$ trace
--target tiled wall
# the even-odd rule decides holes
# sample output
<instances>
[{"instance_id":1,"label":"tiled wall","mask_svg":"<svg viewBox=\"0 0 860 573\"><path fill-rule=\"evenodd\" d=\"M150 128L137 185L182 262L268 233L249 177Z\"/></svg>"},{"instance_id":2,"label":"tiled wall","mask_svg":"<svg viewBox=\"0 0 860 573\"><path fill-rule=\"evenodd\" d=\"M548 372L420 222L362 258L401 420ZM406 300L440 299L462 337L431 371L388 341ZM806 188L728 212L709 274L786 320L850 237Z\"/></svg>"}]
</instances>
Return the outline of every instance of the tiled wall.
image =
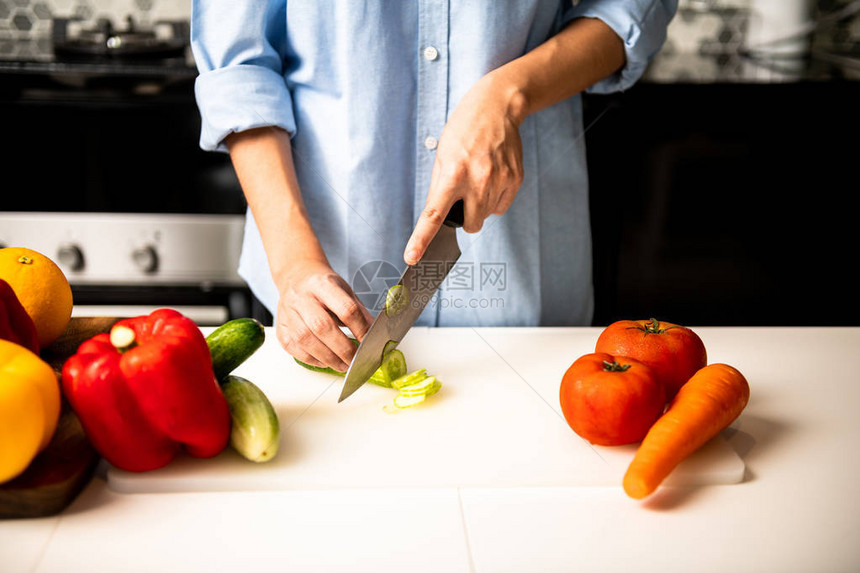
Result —
<instances>
[{"instance_id":1,"label":"tiled wall","mask_svg":"<svg viewBox=\"0 0 860 573\"><path fill-rule=\"evenodd\" d=\"M130 15L138 22L147 23L161 19L188 19L190 12L190 2L173 0L0 0L0 32L11 37L24 37L39 33L50 32L50 18L75 16L84 19L95 19L101 16L108 16L115 19Z\"/></svg>"},{"instance_id":2,"label":"tiled wall","mask_svg":"<svg viewBox=\"0 0 860 573\"><path fill-rule=\"evenodd\" d=\"M751 67L737 51L743 46L756 13L756 3L763 0L679 0L678 14L670 25L667 43L649 70L648 77L655 81L732 79L749 77L750 73L765 73L759 68ZM108 15L121 23L124 16L131 16L138 23L145 24L164 19L187 19L190 14L190 2L186 0L0 0L0 54L25 55L28 49L38 53L36 42L50 34L51 18L58 16L76 16L92 20ZM813 45L829 51L857 56L860 51L860 17L855 16L821 28L814 36ZM857 2L851 0L808 0L811 17L816 18ZM228 1L258 1L254 0L223 0Z\"/></svg>"},{"instance_id":3,"label":"tiled wall","mask_svg":"<svg viewBox=\"0 0 860 573\"><path fill-rule=\"evenodd\" d=\"M670 25L666 44L648 70L648 78L655 81L768 80L789 79L798 72L799 61L783 57L772 62L752 62L741 54L741 48L754 43L753 31L758 23L760 0L680 0L678 13ZM860 58L860 18L856 13L837 21L825 23L827 15L851 6L858 7L858 3L851 0L819 0L806 2L809 20L822 23L809 38L811 48ZM776 29L770 37L792 35L796 29ZM860 60L855 60L854 67L860 66ZM799 0L786 0L786 5Z\"/></svg>"},{"instance_id":4,"label":"tiled wall","mask_svg":"<svg viewBox=\"0 0 860 573\"><path fill-rule=\"evenodd\" d=\"M101 17L109 17L119 26L123 25L125 16L131 16L137 24L146 25L159 20L169 20L188 19L190 15L190 1L176 0L0 0L0 56L11 56L24 59L29 54L37 57L48 52L50 47L43 45L51 31L51 19L55 17L77 17L87 20L95 20Z\"/></svg>"}]
</instances>

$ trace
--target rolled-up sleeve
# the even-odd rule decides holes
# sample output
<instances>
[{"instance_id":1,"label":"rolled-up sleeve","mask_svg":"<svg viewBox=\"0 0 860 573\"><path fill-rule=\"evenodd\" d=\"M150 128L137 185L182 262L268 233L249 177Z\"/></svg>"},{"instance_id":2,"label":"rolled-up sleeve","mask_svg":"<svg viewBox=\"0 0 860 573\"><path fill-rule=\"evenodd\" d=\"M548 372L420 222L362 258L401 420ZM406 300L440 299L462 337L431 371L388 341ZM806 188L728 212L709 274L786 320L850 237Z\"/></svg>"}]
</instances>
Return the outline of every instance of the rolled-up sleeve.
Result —
<instances>
[{"instance_id":1,"label":"rolled-up sleeve","mask_svg":"<svg viewBox=\"0 0 860 573\"><path fill-rule=\"evenodd\" d=\"M192 4L191 33L191 45L199 73L195 85L195 94L202 121L200 141L201 148L211 151L226 151L223 141L231 133L258 127L277 126L294 136L296 128L291 96L283 74L286 45L286 0L274 1L252 1L194 0Z\"/></svg>"},{"instance_id":2,"label":"rolled-up sleeve","mask_svg":"<svg viewBox=\"0 0 860 573\"><path fill-rule=\"evenodd\" d=\"M598 93L607 93L626 89L634 84L643 74L650 60L660 49L665 41L668 25L677 10L677 0L575 0L570 2L563 16L563 24L567 23L574 19L583 17L599 19L608 25L624 42L626 63L620 71L591 86L588 91Z\"/></svg>"}]
</instances>

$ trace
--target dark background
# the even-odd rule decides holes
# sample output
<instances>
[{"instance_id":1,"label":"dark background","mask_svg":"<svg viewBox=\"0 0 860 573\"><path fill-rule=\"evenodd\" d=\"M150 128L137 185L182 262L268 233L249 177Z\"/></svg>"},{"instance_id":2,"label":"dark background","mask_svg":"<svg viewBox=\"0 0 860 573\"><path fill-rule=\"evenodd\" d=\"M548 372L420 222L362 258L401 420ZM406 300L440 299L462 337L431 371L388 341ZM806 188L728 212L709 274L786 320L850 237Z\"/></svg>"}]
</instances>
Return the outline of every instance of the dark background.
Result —
<instances>
[{"instance_id":1,"label":"dark background","mask_svg":"<svg viewBox=\"0 0 860 573\"><path fill-rule=\"evenodd\" d=\"M860 86L850 80L775 84L652 84L641 82L623 94L584 96L595 258L596 326L621 318L656 318L689 325L860 325L856 270L860 156L858 152Z\"/></svg>"}]
</instances>

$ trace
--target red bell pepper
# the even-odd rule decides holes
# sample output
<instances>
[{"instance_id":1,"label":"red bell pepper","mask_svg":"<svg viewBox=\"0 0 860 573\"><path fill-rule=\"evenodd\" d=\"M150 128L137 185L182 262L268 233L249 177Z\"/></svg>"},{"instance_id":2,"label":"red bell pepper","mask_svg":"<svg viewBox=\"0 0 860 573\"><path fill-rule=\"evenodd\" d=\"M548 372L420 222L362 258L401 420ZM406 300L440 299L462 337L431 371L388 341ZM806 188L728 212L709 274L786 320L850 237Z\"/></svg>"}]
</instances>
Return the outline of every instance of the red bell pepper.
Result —
<instances>
[{"instance_id":1,"label":"red bell pepper","mask_svg":"<svg viewBox=\"0 0 860 573\"><path fill-rule=\"evenodd\" d=\"M23 346L38 355L40 350L37 332L33 321L20 302L11 286L4 280L0 278L0 338Z\"/></svg>"},{"instance_id":2,"label":"red bell pepper","mask_svg":"<svg viewBox=\"0 0 860 573\"><path fill-rule=\"evenodd\" d=\"M213 457L225 448L230 436L231 418L227 402L214 376L210 352L204 337L194 322L173 309L159 309L149 315L118 321L110 332L97 335L80 345L76 354L65 362L62 374L63 389L70 404L80 419L86 435L99 453L115 467L130 471L147 471L167 465L183 446L191 456L203 458Z\"/></svg>"}]
</instances>

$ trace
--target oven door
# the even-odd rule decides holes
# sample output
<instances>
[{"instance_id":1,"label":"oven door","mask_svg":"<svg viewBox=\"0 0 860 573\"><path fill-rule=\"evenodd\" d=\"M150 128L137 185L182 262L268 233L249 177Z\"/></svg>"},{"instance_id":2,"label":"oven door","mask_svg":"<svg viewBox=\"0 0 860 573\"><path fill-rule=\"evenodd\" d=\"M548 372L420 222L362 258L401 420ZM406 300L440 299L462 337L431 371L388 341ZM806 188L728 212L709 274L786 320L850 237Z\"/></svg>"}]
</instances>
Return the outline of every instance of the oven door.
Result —
<instances>
[{"instance_id":1,"label":"oven door","mask_svg":"<svg viewBox=\"0 0 860 573\"><path fill-rule=\"evenodd\" d=\"M237 273L244 223L243 215L205 215L90 213L64 213L0 212L0 244L7 246L23 246L39 251L58 263L71 284L75 304L72 316L134 316L147 313L155 308L169 306L182 312L201 325L218 325L232 318L251 316L268 324L271 320Z\"/></svg>"},{"instance_id":2,"label":"oven door","mask_svg":"<svg viewBox=\"0 0 860 573\"><path fill-rule=\"evenodd\" d=\"M268 324L272 320L236 273L241 245L246 204L228 156L199 149L200 120L193 93L195 72L181 67L139 61L20 62L18 66L0 66L0 116L4 117L0 153L4 160L3 209L0 213L0 246L29 246L59 263L72 285L76 316L124 316L141 314L154 308L168 306L186 313L200 324L212 325L241 316L252 316Z\"/></svg>"}]
</instances>

